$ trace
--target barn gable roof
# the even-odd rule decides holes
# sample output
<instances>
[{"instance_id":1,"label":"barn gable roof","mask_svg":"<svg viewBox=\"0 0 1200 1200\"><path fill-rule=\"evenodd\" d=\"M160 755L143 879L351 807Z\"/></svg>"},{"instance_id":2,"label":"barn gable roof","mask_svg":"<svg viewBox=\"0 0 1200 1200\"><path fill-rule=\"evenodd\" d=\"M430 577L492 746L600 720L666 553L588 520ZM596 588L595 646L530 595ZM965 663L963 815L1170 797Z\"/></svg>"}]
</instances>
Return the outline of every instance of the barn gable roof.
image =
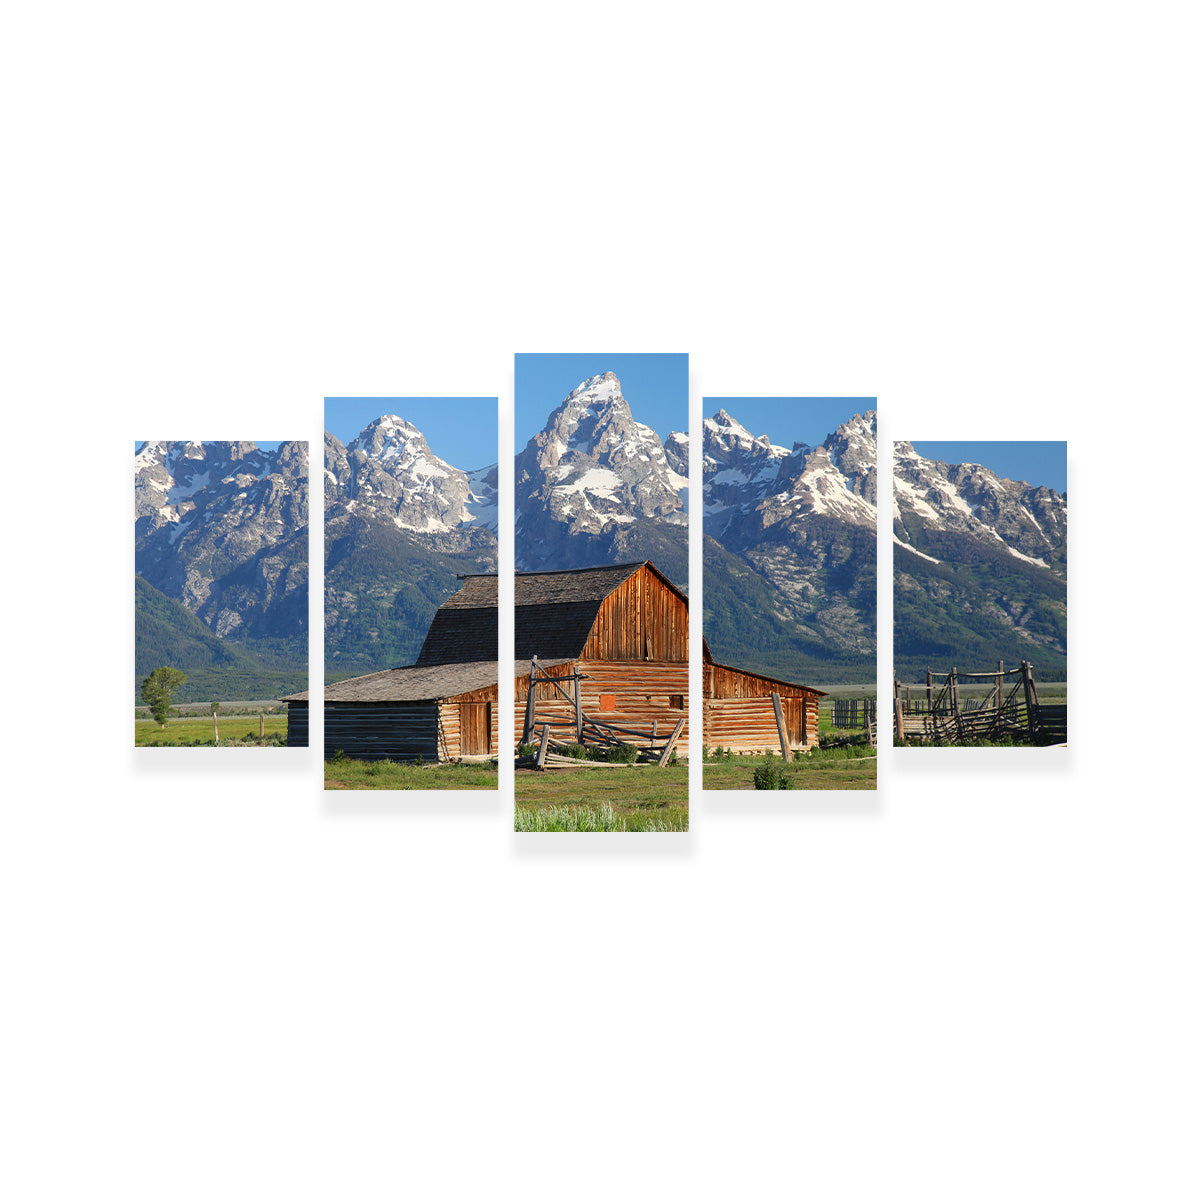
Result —
<instances>
[{"instance_id":1,"label":"barn gable roof","mask_svg":"<svg viewBox=\"0 0 1200 1200\"><path fill-rule=\"evenodd\" d=\"M518 573L515 578L515 654L517 658L564 659L580 656L604 600L626 581L643 569L650 571L686 605L687 597L648 561L562 571ZM466 576L459 591L447 600L436 613L415 665L421 666L498 656L498 576L490 574Z\"/></svg>"},{"instance_id":2,"label":"barn gable roof","mask_svg":"<svg viewBox=\"0 0 1200 1200\"><path fill-rule=\"evenodd\" d=\"M520 659L538 655L539 659L576 658L582 654L603 603L617 588L642 570L651 573L687 607L687 597L647 560L628 563L564 571L525 573L516 575L515 596L515 655Z\"/></svg>"}]
</instances>

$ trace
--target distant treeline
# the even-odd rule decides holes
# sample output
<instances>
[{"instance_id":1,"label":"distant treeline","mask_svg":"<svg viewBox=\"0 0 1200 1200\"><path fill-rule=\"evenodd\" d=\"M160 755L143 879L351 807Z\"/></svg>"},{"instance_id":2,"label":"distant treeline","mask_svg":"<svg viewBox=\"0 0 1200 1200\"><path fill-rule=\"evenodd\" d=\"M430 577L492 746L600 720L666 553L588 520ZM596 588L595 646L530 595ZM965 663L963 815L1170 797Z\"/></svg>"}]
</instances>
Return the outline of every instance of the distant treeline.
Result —
<instances>
[{"instance_id":1,"label":"distant treeline","mask_svg":"<svg viewBox=\"0 0 1200 1200\"><path fill-rule=\"evenodd\" d=\"M306 656L294 646L280 640L260 639L253 647L217 638L199 618L137 576L135 580L135 703L141 701L141 682L159 666L172 666L184 672L188 678L175 696L176 703L235 700L270 699L302 690L308 686Z\"/></svg>"}]
</instances>

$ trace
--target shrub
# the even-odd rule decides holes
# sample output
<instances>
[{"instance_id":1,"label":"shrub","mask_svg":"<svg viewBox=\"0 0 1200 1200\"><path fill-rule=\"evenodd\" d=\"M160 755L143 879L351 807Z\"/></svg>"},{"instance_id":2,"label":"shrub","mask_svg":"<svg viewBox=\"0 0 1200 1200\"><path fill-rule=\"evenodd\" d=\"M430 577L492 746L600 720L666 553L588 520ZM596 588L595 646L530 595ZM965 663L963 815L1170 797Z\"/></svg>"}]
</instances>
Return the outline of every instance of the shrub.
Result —
<instances>
[{"instance_id":1,"label":"shrub","mask_svg":"<svg viewBox=\"0 0 1200 1200\"><path fill-rule=\"evenodd\" d=\"M635 763L638 758L638 749L629 743L605 748L603 761L618 763Z\"/></svg>"},{"instance_id":2,"label":"shrub","mask_svg":"<svg viewBox=\"0 0 1200 1200\"><path fill-rule=\"evenodd\" d=\"M755 769L753 777L754 786L756 790L788 790L791 786L781 761L774 760L773 756L768 754L768 760L762 765Z\"/></svg>"}]
</instances>

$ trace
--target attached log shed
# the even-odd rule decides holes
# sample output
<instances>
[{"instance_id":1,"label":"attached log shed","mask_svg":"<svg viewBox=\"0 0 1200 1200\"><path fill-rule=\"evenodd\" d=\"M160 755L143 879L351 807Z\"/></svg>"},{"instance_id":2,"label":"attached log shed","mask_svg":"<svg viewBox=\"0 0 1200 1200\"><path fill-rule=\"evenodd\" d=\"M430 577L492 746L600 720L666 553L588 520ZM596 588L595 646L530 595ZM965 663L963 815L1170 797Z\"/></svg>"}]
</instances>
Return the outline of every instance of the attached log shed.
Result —
<instances>
[{"instance_id":1,"label":"attached log shed","mask_svg":"<svg viewBox=\"0 0 1200 1200\"><path fill-rule=\"evenodd\" d=\"M381 671L329 684L324 690L325 755L329 757L340 750L348 757L365 760L378 759L440 761L483 759L495 756L499 746L499 728L496 595L495 576L467 576L459 590L437 611L415 665ZM289 745L293 719L307 731L308 692L284 698L289 705Z\"/></svg>"},{"instance_id":2,"label":"attached log shed","mask_svg":"<svg viewBox=\"0 0 1200 1200\"><path fill-rule=\"evenodd\" d=\"M762 754L767 750L782 753L786 740L788 750L809 750L818 745L818 701L826 693L816 689L716 663L704 642L704 741L709 748L723 747L736 753Z\"/></svg>"}]
</instances>

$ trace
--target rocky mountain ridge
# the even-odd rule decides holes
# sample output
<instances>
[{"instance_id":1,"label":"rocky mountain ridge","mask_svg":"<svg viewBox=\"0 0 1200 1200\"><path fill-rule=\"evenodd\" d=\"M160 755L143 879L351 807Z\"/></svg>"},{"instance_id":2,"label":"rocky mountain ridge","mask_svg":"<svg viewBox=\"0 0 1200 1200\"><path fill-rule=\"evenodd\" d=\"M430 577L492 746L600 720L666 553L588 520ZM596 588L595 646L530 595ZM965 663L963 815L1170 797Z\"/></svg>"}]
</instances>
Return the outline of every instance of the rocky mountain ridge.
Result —
<instances>
[{"instance_id":1,"label":"rocky mountain ridge","mask_svg":"<svg viewBox=\"0 0 1200 1200\"><path fill-rule=\"evenodd\" d=\"M873 410L853 416L816 447L796 441L790 450L752 433L723 408L704 421L705 630L715 657L770 675L810 682L874 677L877 490L876 419Z\"/></svg>"},{"instance_id":2,"label":"rocky mountain ridge","mask_svg":"<svg viewBox=\"0 0 1200 1200\"><path fill-rule=\"evenodd\" d=\"M1001 549L1021 561L1065 573L1066 553L1067 497L1047 487L1002 478L978 463L951 464L923 458L909 442L896 442L893 449L894 504L893 509L894 540L897 544L920 554L913 537L923 544L932 531L964 534Z\"/></svg>"},{"instance_id":3,"label":"rocky mountain ridge","mask_svg":"<svg viewBox=\"0 0 1200 1200\"><path fill-rule=\"evenodd\" d=\"M1067 543L1067 497L1049 488L1004 478L977 463L950 464L922 457L907 441L893 447L894 649L896 668L901 675L922 676L925 669L944 672L953 666L965 671L990 666L996 661L1032 661L1041 679L1065 679L1067 646L1066 599Z\"/></svg>"},{"instance_id":4,"label":"rocky mountain ridge","mask_svg":"<svg viewBox=\"0 0 1200 1200\"><path fill-rule=\"evenodd\" d=\"M260 450L254 442L144 442L136 452L134 477L135 569L155 588L199 617L219 637L237 639L273 638L291 641L306 654L307 596L308 459L306 442L284 442L275 451Z\"/></svg>"}]
</instances>

